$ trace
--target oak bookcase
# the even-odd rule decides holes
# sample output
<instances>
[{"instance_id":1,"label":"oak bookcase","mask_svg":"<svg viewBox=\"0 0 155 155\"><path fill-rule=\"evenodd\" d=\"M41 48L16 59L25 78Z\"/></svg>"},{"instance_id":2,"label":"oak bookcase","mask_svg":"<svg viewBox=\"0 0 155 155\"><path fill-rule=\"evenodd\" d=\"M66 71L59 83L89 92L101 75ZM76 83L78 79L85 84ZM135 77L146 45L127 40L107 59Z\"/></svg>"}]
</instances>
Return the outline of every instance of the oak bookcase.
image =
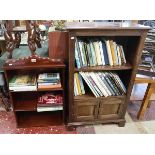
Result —
<instances>
[{"instance_id":1,"label":"oak bookcase","mask_svg":"<svg viewBox=\"0 0 155 155\"><path fill-rule=\"evenodd\" d=\"M103 124L108 123L117 123L120 127L125 125L125 115L127 107L130 97L134 82L137 70L138 65L141 58L141 55L145 39L149 28L141 25L136 24L114 23L97 23L99 22L93 23L66 23L65 27L69 33L69 59L68 63L69 73L68 72L69 78L68 86L69 88L68 96L69 108L68 127L71 128L78 125L98 124L99 123ZM104 66L88 67L77 69L75 66L75 41L76 37L84 38L89 36L93 37L100 36L104 37L104 38L109 40L113 40L117 43L123 46L127 61L126 65L118 66ZM95 98L93 94L89 90L85 84L86 94L79 96L74 96L74 73L80 71L88 71L86 72L92 71L96 72L97 71L115 71L119 76L125 85L127 89L127 93L123 96L115 96Z\"/></svg>"},{"instance_id":2,"label":"oak bookcase","mask_svg":"<svg viewBox=\"0 0 155 155\"><path fill-rule=\"evenodd\" d=\"M34 127L57 125L63 125L65 121L65 69L66 67L64 63L57 59L43 58L36 55L33 55L28 57L15 60L10 59L6 61L3 68L4 68L5 77L7 82L8 87L9 86L9 82L11 78L15 75L21 74L24 75L32 75L30 74L37 75L43 73L59 72L60 74L61 82L62 86L61 88L53 89L40 90L40 89L36 91L26 91L28 90L18 92L9 90L9 94L16 120L17 127L31 127L36 126ZM39 95L43 93L44 92L54 92L60 94L62 94L63 98L63 110L55 111L41 112L37 112L37 104Z\"/></svg>"}]
</instances>

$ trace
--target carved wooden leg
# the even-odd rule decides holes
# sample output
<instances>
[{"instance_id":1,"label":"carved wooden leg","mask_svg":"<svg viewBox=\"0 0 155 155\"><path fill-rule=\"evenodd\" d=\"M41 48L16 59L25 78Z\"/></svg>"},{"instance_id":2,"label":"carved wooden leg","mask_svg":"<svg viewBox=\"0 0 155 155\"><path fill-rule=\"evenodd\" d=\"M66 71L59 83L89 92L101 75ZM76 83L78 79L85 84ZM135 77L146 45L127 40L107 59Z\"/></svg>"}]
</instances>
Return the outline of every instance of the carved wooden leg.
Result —
<instances>
[{"instance_id":1,"label":"carved wooden leg","mask_svg":"<svg viewBox=\"0 0 155 155\"><path fill-rule=\"evenodd\" d=\"M148 85L144 98L139 111L137 117L138 119L142 119L144 116L144 114L148 106L150 97L152 96L150 95L154 92L155 86L155 84L148 84Z\"/></svg>"}]
</instances>

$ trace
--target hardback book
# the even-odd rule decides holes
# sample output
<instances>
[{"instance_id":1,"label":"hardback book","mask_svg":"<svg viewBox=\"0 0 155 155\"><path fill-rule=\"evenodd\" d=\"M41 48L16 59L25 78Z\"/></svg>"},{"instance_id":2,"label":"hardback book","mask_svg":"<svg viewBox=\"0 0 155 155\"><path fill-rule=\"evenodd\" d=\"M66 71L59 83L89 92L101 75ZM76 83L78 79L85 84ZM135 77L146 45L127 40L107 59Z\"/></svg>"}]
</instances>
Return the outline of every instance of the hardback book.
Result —
<instances>
[{"instance_id":1,"label":"hardback book","mask_svg":"<svg viewBox=\"0 0 155 155\"><path fill-rule=\"evenodd\" d=\"M78 76L78 73L75 73L75 78L77 86L79 96L80 95L82 95L82 93L80 83Z\"/></svg>"},{"instance_id":2,"label":"hardback book","mask_svg":"<svg viewBox=\"0 0 155 155\"><path fill-rule=\"evenodd\" d=\"M97 42L99 43L100 52L102 63L102 65L105 65L105 61L104 54L103 50L102 43L101 41Z\"/></svg>"},{"instance_id":3,"label":"hardback book","mask_svg":"<svg viewBox=\"0 0 155 155\"><path fill-rule=\"evenodd\" d=\"M90 82L96 91L100 96L103 96L104 95L98 86L95 82L93 78L91 77L90 73L86 72L83 74L85 74L87 78Z\"/></svg>"},{"instance_id":4,"label":"hardback book","mask_svg":"<svg viewBox=\"0 0 155 155\"><path fill-rule=\"evenodd\" d=\"M110 66L113 66L113 62L111 50L109 40L107 40L106 43L106 45L108 56Z\"/></svg>"},{"instance_id":5,"label":"hardback book","mask_svg":"<svg viewBox=\"0 0 155 155\"><path fill-rule=\"evenodd\" d=\"M99 89L105 97L109 96L109 94L110 96L109 91L107 91L107 90L103 82L102 82L98 79L97 74L96 74L92 72L88 73L90 74L95 83L98 87Z\"/></svg>"},{"instance_id":6,"label":"hardback book","mask_svg":"<svg viewBox=\"0 0 155 155\"><path fill-rule=\"evenodd\" d=\"M59 83L57 84L44 85L38 85L38 90L41 89L55 89L53 88L57 89L55 88L61 88L61 86L62 88L61 83Z\"/></svg>"},{"instance_id":7,"label":"hardback book","mask_svg":"<svg viewBox=\"0 0 155 155\"><path fill-rule=\"evenodd\" d=\"M16 76L12 76L14 77L10 79L12 80L9 81L9 86L17 86L15 87L20 86L32 86L36 85L36 76L34 75L14 75Z\"/></svg>"},{"instance_id":8,"label":"hardback book","mask_svg":"<svg viewBox=\"0 0 155 155\"><path fill-rule=\"evenodd\" d=\"M92 54L93 55L91 50L89 42L86 44L88 53L89 60L89 64L90 66L94 66L93 58Z\"/></svg>"},{"instance_id":9,"label":"hardback book","mask_svg":"<svg viewBox=\"0 0 155 155\"><path fill-rule=\"evenodd\" d=\"M63 98L61 94L56 94L48 92L47 93L40 95L38 99L38 103L37 106L54 106L63 105Z\"/></svg>"},{"instance_id":10,"label":"hardback book","mask_svg":"<svg viewBox=\"0 0 155 155\"><path fill-rule=\"evenodd\" d=\"M114 67L115 66L117 65L116 60L115 51L114 46L114 42L111 40L109 41L110 45L112 57Z\"/></svg>"},{"instance_id":11,"label":"hardback book","mask_svg":"<svg viewBox=\"0 0 155 155\"><path fill-rule=\"evenodd\" d=\"M56 111L63 110L63 106L54 106L56 107L50 106L52 107L37 107L37 112L41 112L50 111Z\"/></svg>"},{"instance_id":12,"label":"hardback book","mask_svg":"<svg viewBox=\"0 0 155 155\"><path fill-rule=\"evenodd\" d=\"M9 82L9 90L16 91L35 91L37 90L36 77L35 75L15 75L17 76L13 76L13 77Z\"/></svg>"},{"instance_id":13,"label":"hardback book","mask_svg":"<svg viewBox=\"0 0 155 155\"><path fill-rule=\"evenodd\" d=\"M103 53L104 55L105 65L109 65L109 60L107 50L105 41L103 39L102 44Z\"/></svg>"},{"instance_id":14,"label":"hardback book","mask_svg":"<svg viewBox=\"0 0 155 155\"><path fill-rule=\"evenodd\" d=\"M95 97L99 97L100 96L95 89L88 79L86 75L85 76L84 72L79 72L89 87L92 92L95 96Z\"/></svg>"},{"instance_id":15,"label":"hardback book","mask_svg":"<svg viewBox=\"0 0 155 155\"><path fill-rule=\"evenodd\" d=\"M77 39L75 42L75 59L77 67L77 68L81 68L80 56L79 56L77 44Z\"/></svg>"},{"instance_id":16,"label":"hardback book","mask_svg":"<svg viewBox=\"0 0 155 155\"><path fill-rule=\"evenodd\" d=\"M95 50L92 39L89 43L92 54L92 56L93 66L99 65L97 63L97 58Z\"/></svg>"},{"instance_id":17,"label":"hardback book","mask_svg":"<svg viewBox=\"0 0 155 155\"><path fill-rule=\"evenodd\" d=\"M97 58L96 61L97 59L97 64L100 65L102 65L101 54L98 41L94 41L93 43L95 48L96 58Z\"/></svg>"},{"instance_id":18,"label":"hardback book","mask_svg":"<svg viewBox=\"0 0 155 155\"><path fill-rule=\"evenodd\" d=\"M38 79L39 80L47 80L60 79L60 74L58 73L41 73L43 74L39 74Z\"/></svg>"}]
</instances>

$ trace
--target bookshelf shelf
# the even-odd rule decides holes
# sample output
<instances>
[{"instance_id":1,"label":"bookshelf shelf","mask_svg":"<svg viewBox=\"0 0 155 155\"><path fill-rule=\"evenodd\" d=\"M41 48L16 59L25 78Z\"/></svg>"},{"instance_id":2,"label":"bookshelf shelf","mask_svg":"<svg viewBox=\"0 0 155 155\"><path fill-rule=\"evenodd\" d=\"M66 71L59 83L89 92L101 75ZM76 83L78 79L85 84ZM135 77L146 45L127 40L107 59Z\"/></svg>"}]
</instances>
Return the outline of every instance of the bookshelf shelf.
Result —
<instances>
[{"instance_id":1,"label":"bookshelf shelf","mask_svg":"<svg viewBox=\"0 0 155 155\"><path fill-rule=\"evenodd\" d=\"M48 89L50 88L39 89L39 88L36 90L41 92L44 91L63 91L65 89L61 88L52 88Z\"/></svg>"},{"instance_id":2,"label":"bookshelf shelf","mask_svg":"<svg viewBox=\"0 0 155 155\"><path fill-rule=\"evenodd\" d=\"M85 73L85 71L89 72L90 71L104 71L119 70L128 70L132 69L132 66L128 63L124 64L126 65L116 66L101 66L87 67L79 68L81 69L75 68L74 70L75 72L84 71Z\"/></svg>"},{"instance_id":3,"label":"bookshelf shelf","mask_svg":"<svg viewBox=\"0 0 155 155\"><path fill-rule=\"evenodd\" d=\"M149 27L134 24L128 25L119 24L111 23L110 25L106 23L77 23L66 23L66 28L69 32L69 73L68 71L69 79L68 85L69 89L69 112L68 127L75 126L90 124L107 123L117 123L120 127L125 125L125 115L127 107L129 101L135 78L142 51ZM74 96L74 74L81 71L84 72L107 71L112 71L117 73L120 79L126 87L127 91L126 95L120 96L115 96L101 97L97 98L92 94L88 94L88 86L84 83L86 94L79 96ZM103 39L103 40L108 41L108 40L121 47L122 45L127 64L119 66L103 66L87 67L78 69L75 66L82 62L80 58L79 60L78 53L81 57L86 54L86 59L83 56L82 65L85 60L89 60L91 63L91 55L88 55L89 52L94 50L88 50L91 46L90 39L95 40L97 37L99 43ZM82 42L84 43L77 43L78 39ZM87 51L81 50L83 46ZM112 54L117 53L115 49ZM98 61L100 59L97 53ZM102 48L103 48L104 43L102 43ZM99 45L95 45L101 47L101 44ZM79 45L80 50L77 47ZM80 54L78 52L80 51Z\"/></svg>"},{"instance_id":4,"label":"bookshelf shelf","mask_svg":"<svg viewBox=\"0 0 155 155\"><path fill-rule=\"evenodd\" d=\"M10 97L11 102L13 106L13 110L15 114L17 123L17 127L25 127L42 126L61 125L65 123L65 105L66 107L65 100L66 102L65 95L65 64L61 61L48 58L41 58L36 55L32 55L32 56L26 58L15 60L8 60L4 65L4 71L6 79L7 84L9 87L9 82L14 76L15 75L38 75L44 73L59 73L60 75L61 82L62 88L38 89L34 91L26 91L28 90L20 91L9 91ZM52 92L52 94L58 94L59 96L59 92L62 96L63 103L63 107L62 110L56 111L46 111L38 112L38 101L40 96L50 92Z\"/></svg>"}]
</instances>

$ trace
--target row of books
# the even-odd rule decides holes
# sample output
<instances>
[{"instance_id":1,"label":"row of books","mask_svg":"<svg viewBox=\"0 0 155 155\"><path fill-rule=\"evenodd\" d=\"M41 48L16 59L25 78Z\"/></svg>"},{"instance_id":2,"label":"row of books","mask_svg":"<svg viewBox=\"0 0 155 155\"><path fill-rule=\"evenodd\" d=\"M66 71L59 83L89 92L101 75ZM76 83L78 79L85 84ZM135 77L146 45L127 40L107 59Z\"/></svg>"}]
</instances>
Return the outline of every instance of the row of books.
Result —
<instances>
[{"instance_id":1,"label":"row of books","mask_svg":"<svg viewBox=\"0 0 155 155\"><path fill-rule=\"evenodd\" d=\"M63 98L61 94L57 94L49 93L48 92L42 95L38 98L37 111L39 112L50 111L54 111L63 110Z\"/></svg>"},{"instance_id":2,"label":"row of books","mask_svg":"<svg viewBox=\"0 0 155 155\"><path fill-rule=\"evenodd\" d=\"M85 90L83 81L81 80L83 79L90 89L95 96L96 97L100 97L104 96L105 97L110 96L114 96L123 95L126 93L126 89L123 83L117 73L113 72L79 72L79 74L77 73L74 74L74 94L75 96L85 94Z\"/></svg>"},{"instance_id":3,"label":"row of books","mask_svg":"<svg viewBox=\"0 0 155 155\"><path fill-rule=\"evenodd\" d=\"M99 38L91 38L86 40L77 38L76 42L75 43L75 55L76 67L79 68L90 66L97 66L108 65L113 66L122 65L126 63L126 60L124 50L122 45L118 45L115 41L111 40L104 40L103 38L97 39Z\"/></svg>"},{"instance_id":4,"label":"row of books","mask_svg":"<svg viewBox=\"0 0 155 155\"><path fill-rule=\"evenodd\" d=\"M61 88L60 75L59 73L43 73L38 75L38 79L36 75L17 75L13 76L9 82L9 90L16 91L37 91L37 89L42 89L42 90L44 89Z\"/></svg>"}]
</instances>

